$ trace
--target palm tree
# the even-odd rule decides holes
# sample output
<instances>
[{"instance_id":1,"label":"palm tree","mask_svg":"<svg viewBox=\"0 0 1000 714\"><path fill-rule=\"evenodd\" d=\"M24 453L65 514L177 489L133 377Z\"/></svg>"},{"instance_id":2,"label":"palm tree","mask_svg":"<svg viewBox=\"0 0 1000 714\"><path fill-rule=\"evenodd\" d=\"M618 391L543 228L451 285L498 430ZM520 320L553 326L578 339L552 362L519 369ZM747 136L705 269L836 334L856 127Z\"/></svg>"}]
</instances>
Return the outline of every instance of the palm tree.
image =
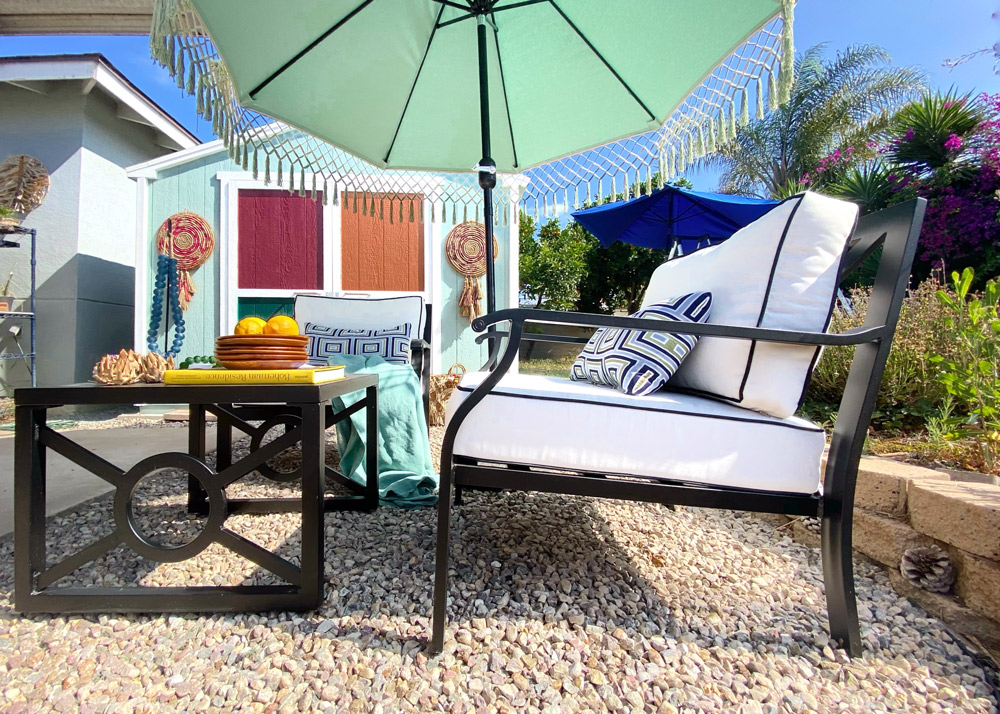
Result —
<instances>
[{"instance_id":1,"label":"palm tree","mask_svg":"<svg viewBox=\"0 0 1000 714\"><path fill-rule=\"evenodd\" d=\"M852 45L829 61L823 59L825 45L816 45L797 58L795 80L787 103L738 129L735 137L723 145L708 162L723 167L719 190L729 193L763 197L782 198L801 189L800 183L805 175L819 165L821 160L836 151L854 147L858 158L872 151L867 147L887 129L894 111L925 87L924 74L917 69L892 66L890 56L880 46Z\"/></svg>"}]
</instances>

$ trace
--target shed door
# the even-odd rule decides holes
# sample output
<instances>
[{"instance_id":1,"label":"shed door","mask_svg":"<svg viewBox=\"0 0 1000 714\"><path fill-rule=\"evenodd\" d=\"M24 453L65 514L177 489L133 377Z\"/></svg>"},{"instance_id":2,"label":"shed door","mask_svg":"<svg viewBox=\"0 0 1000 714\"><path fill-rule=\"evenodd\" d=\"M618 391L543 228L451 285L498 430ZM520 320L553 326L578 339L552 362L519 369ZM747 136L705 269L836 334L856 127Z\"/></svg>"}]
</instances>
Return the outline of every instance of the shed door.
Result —
<instances>
[{"instance_id":1,"label":"shed door","mask_svg":"<svg viewBox=\"0 0 1000 714\"><path fill-rule=\"evenodd\" d=\"M419 292L424 290L424 228L419 212L424 197L419 194L408 195L403 201L403 219L399 220L400 201L397 193L394 201L383 198L385 194L344 192L342 196L341 222L342 262L342 289L350 291L384 291ZM371 206L374 198L376 209L375 215L364 215L361 205ZM409 221L411 200L414 212L414 221ZM381 220L378 213L380 202L383 207ZM394 212L390 223L390 207ZM355 213L355 198L358 208Z\"/></svg>"},{"instance_id":2,"label":"shed door","mask_svg":"<svg viewBox=\"0 0 1000 714\"><path fill-rule=\"evenodd\" d=\"M243 289L301 290L323 290L323 204L320 196L315 201L307 196L290 195L282 190L240 189L238 205L239 234L238 239L238 288Z\"/></svg>"}]
</instances>

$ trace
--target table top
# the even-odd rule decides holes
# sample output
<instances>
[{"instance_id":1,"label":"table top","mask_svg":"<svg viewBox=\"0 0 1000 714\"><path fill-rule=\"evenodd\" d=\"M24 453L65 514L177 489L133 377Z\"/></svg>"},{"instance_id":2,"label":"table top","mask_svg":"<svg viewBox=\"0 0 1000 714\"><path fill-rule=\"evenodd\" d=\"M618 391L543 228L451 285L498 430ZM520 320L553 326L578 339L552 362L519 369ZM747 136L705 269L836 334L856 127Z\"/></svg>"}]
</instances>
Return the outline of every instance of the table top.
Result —
<instances>
[{"instance_id":1,"label":"table top","mask_svg":"<svg viewBox=\"0 0 1000 714\"><path fill-rule=\"evenodd\" d=\"M140 383L120 386L100 385L92 382L58 386L19 388L15 390L14 400L16 406L110 405L145 403L149 404L270 403L321 403L335 397L369 387L377 387L379 376L371 374L350 374L343 379L321 384L223 384L173 385Z\"/></svg>"}]
</instances>

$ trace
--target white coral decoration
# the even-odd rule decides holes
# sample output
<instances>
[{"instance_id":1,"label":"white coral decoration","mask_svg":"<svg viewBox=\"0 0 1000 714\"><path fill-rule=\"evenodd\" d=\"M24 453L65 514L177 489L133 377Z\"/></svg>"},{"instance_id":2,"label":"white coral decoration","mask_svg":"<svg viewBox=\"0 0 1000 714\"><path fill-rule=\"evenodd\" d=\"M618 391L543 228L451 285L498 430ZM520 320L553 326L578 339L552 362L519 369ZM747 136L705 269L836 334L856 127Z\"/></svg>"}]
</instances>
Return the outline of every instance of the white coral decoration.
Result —
<instances>
[{"instance_id":1,"label":"white coral decoration","mask_svg":"<svg viewBox=\"0 0 1000 714\"><path fill-rule=\"evenodd\" d=\"M93 370L93 377L99 383L109 385L123 385L132 384L140 381L150 383L162 382L165 370L174 368L173 358L164 359L161 355L154 353L140 355L131 350L122 349L118 354L105 355L95 366Z\"/></svg>"}]
</instances>

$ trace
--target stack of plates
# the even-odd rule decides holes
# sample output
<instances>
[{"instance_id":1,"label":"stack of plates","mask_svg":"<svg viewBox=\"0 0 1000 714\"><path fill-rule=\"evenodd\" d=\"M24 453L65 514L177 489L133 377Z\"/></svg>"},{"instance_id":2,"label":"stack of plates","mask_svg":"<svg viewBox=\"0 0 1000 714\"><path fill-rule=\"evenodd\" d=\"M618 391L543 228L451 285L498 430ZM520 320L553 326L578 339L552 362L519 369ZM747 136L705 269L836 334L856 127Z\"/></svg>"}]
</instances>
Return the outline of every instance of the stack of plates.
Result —
<instances>
[{"instance_id":1,"label":"stack of plates","mask_svg":"<svg viewBox=\"0 0 1000 714\"><path fill-rule=\"evenodd\" d=\"M216 358L221 365L230 369L294 369L306 364L308 337L299 335L233 335L217 337L215 351Z\"/></svg>"}]
</instances>

